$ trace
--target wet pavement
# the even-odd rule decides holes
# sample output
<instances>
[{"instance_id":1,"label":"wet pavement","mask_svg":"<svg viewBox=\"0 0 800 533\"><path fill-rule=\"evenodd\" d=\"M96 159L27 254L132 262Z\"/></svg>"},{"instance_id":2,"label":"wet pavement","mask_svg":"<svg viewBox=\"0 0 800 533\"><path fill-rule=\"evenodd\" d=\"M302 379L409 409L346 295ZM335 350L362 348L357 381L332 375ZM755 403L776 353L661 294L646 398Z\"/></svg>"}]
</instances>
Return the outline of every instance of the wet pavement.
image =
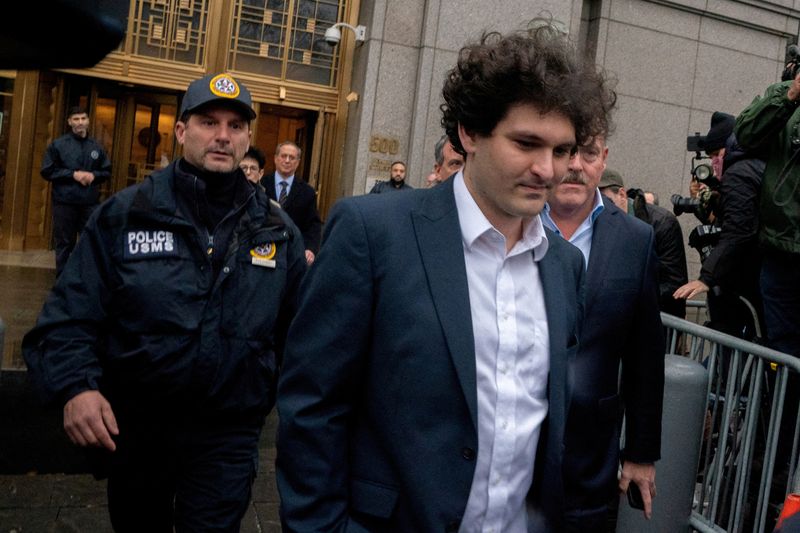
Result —
<instances>
[{"instance_id":1,"label":"wet pavement","mask_svg":"<svg viewBox=\"0 0 800 533\"><path fill-rule=\"evenodd\" d=\"M88 472L88 466L80 450L70 444L61 427L61 409L41 406L30 389L20 348L23 335L32 327L55 278L53 252L0 252L0 317L5 325L0 372L0 533L99 533L112 532L107 512L105 481L97 481ZM274 469L276 416L274 412L267 420L259 446L259 471L253 487L253 495L241 529L243 533L279 532L278 499Z\"/></svg>"},{"instance_id":2,"label":"wet pavement","mask_svg":"<svg viewBox=\"0 0 800 533\"><path fill-rule=\"evenodd\" d=\"M33 473L14 475L0 475L0 533L101 533L112 532L107 512L105 481L97 481L89 474ZM274 467L275 454L274 439L277 416L273 413L268 420L262 436L259 453L259 468L248 510L243 520L241 533L275 533L281 531L278 516L278 499Z\"/></svg>"}]
</instances>

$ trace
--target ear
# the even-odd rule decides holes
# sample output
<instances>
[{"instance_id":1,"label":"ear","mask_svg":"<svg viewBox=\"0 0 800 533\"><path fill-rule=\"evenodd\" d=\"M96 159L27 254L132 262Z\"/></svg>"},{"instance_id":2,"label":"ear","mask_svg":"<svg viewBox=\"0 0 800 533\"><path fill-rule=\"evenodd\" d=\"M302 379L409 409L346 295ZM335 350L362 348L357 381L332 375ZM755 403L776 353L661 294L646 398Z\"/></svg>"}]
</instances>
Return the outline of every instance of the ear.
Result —
<instances>
[{"instance_id":1,"label":"ear","mask_svg":"<svg viewBox=\"0 0 800 533\"><path fill-rule=\"evenodd\" d=\"M180 145L184 144L185 133L186 129L186 124L181 121L177 121L175 125L175 135L177 140Z\"/></svg>"},{"instance_id":2,"label":"ear","mask_svg":"<svg viewBox=\"0 0 800 533\"><path fill-rule=\"evenodd\" d=\"M463 125L459 123L458 128L458 133L460 141L462 145L468 156L474 153L476 149L477 134L469 132L465 129Z\"/></svg>"}]
</instances>

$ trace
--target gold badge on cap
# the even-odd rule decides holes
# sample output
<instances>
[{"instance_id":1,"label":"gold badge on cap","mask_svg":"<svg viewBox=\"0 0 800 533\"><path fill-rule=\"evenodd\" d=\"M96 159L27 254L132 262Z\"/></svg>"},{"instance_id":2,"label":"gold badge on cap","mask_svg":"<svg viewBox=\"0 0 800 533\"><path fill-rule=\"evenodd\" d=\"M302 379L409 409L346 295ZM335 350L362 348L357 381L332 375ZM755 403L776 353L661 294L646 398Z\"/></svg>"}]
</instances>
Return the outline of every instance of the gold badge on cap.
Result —
<instances>
[{"instance_id":1,"label":"gold badge on cap","mask_svg":"<svg viewBox=\"0 0 800 533\"><path fill-rule=\"evenodd\" d=\"M250 250L251 260L251 264L264 267L275 268L276 264L275 257L277 248L274 242L272 242L257 246Z\"/></svg>"},{"instance_id":2,"label":"gold badge on cap","mask_svg":"<svg viewBox=\"0 0 800 533\"><path fill-rule=\"evenodd\" d=\"M218 97L227 98L238 98L240 91L239 86L233 78L227 74L221 74L211 78L209 86L211 92Z\"/></svg>"}]
</instances>

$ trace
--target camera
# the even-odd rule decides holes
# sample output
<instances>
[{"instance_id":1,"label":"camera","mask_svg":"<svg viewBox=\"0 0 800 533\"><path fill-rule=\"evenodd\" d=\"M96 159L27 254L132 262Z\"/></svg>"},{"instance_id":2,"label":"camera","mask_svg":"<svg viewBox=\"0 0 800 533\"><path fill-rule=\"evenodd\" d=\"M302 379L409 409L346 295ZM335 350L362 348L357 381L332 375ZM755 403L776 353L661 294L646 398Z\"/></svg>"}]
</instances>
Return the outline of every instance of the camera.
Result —
<instances>
[{"instance_id":1,"label":"camera","mask_svg":"<svg viewBox=\"0 0 800 533\"><path fill-rule=\"evenodd\" d=\"M324 40L329 46L334 47L340 43L341 37L341 33L339 29L334 26L332 26L325 31L324 36Z\"/></svg>"},{"instance_id":2,"label":"camera","mask_svg":"<svg viewBox=\"0 0 800 533\"><path fill-rule=\"evenodd\" d=\"M677 217L685 213L695 213L700 205L700 201L695 198L690 198L684 197L678 194L673 194L670 198L671 202L673 205L673 212Z\"/></svg>"},{"instance_id":3,"label":"camera","mask_svg":"<svg viewBox=\"0 0 800 533\"><path fill-rule=\"evenodd\" d=\"M703 224L695 227L689 234L689 246L698 251L701 262L704 262L718 242L720 238L721 228L712 224Z\"/></svg>"},{"instance_id":4,"label":"camera","mask_svg":"<svg viewBox=\"0 0 800 533\"><path fill-rule=\"evenodd\" d=\"M784 63L786 65L781 77L782 82L794 79L798 73L798 69L800 66L800 48L797 44L792 44L787 47Z\"/></svg>"}]
</instances>

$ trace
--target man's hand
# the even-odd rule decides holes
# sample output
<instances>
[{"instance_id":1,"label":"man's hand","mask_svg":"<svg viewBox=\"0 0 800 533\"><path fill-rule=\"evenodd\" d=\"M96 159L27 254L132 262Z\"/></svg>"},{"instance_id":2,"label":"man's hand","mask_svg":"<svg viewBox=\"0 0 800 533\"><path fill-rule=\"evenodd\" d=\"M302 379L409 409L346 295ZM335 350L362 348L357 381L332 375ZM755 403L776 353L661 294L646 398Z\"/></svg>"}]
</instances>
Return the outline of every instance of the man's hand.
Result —
<instances>
[{"instance_id":1,"label":"man's hand","mask_svg":"<svg viewBox=\"0 0 800 533\"><path fill-rule=\"evenodd\" d=\"M678 288L673 294L673 298L678 299L689 299L697 295L708 291L710 289L706 284L699 280L693 280Z\"/></svg>"},{"instance_id":2,"label":"man's hand","mask_svg":"<svg viewBox=\"0 0 800 533\"><path fill-rule=\"evenodd\" d=\"M656 497L655 476L655 464L642 464L625 461L623 464L621 476L619 480L619 488L622 493L627 492L629 483L634 482L639 487L644 505L644 511L645 518L650 519L652 515L652 500Z\"/></svg>"},{"instance_id":3,"label":"man's hand","mask_svg":"<svg viewBox=\"0 0 800 533\"><path fill-rule=\"evenodd\" d=\"M315 258L315 254L310 250L305 250L305 255L306 261L309 266L314 262Z\"/></svg>"},{"instance_id":4,"label":"man's hand","mask_svg":"<svg viewBox=\"0 0 800 533\"><path fill-rule=\"evenodd\" d=\"M116 447L111 435L119 435L117 423L110 404L100 392L93 390L82 392L71 399L64 405L64 428L68 436L73 443L80 446L104 447L110 451L114 451Z\"/></svg>"},{"instance_id":5,"label":"man's hand","mask_svg":"<svg viewBox=\"0 0 800 533\"><path fill-rule=\"evenodd\" d=\"M73 172L73 179L81 184L81 185L86 186L90 185L94 180L94 175L92 172L77 170Z\"/></svg>"}]
</instances>

